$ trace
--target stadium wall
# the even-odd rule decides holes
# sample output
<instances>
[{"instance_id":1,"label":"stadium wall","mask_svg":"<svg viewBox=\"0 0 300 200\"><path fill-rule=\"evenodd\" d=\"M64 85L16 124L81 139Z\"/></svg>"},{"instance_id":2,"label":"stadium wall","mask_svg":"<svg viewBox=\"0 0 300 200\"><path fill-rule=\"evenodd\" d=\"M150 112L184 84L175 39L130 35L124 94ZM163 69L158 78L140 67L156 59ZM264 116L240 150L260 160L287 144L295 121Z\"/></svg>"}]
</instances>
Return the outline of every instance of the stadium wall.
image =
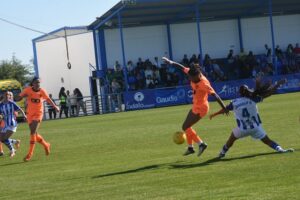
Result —
<instances>
[{"instance_id":1,"label":"stadium wall","mask_svg":"<svg viewBox=\"0 0 300 200\"><path fill-rule=\"evenodd\" d=\"M181 86L169 88L153 89L134 91L124 92L124 102L126 110L136 110L152 108L177 105L184 104L191 104L192 102L193 91L189 85L184 85L186 86ZM213 82L212 86L218 94L222 99L233 99L239 97L239 87L244 84L246 84L251 88L255 87L255 79L244 79L240 80L221 82ZM290 75L284 75L267 77L265 81L271 81L274 83L282 79L287 79L287 83L280 87L277 91L277 93L300 92L300 74L292 74ZM215 101L216 99L209 95L209 101Z\"/></svg>"},{"instance_id":2,"label":"stadium wall","mask_svg":"<svg viewBox=\"0 0 300 200\"><path fill-rule=\"evenodd\" d=\"M270 22L268 16L263 18L257 18L241 19L242 28L242 32L244 41L244 46L245 50L252 50L256 54L260 54L265 53L264 44L268 44L269 47L271 47L272 43L270 27ZM300 15L289 15L287 16L274 16L273 19L274 33L275 41L276 45L278 45L285 51L288 44L291 43L294 47L296 42L300 43L300 35L299 37L300 29Z\"/></svg>"},{"instance_id":3,"label":"stadium wall","mask_svg":"<svg viewBox=\"0 0 300 200\"><path fill-rule=\"evenodd\" d=\"M167 31L167 26L149 26L145 27L123 28L126 60L131 60L136 63L139 56L144 60L148 58L153 61L154 56L162 57L168 54ZM200 22L201 28L202 50L204 54L208 53L213 58L222 58L227 57L229 49L233 49L235 53L239 52L239 42L238 24L237 20L225 20L221 21ZM265 53L264 44L268 44L271 48L271 35L269 17L261 18L246 18L241 20L241 24L244 48L246 52L252 51L256 54ZM183 24L171 24L171 38L173 49L173 58L178 61L182 59L185 53L188 57L199 52L197 30L195 23L187 23ZM299 31L300 33L300 14L296 15L278 16L273 17L275 41L284 51L289 43L300 43ZM108 67L112 68L117 60L122 64L122 54L121 50L119 29L109 29L105 31L105 40L106 46Z\"/></svg>"},{"instance_id":4,"label":"stadium wall","mask_svg":"<svg viewBox=\"0 0 300 200\"><path fill-rule=\"evenodd\" d=\"M64 38L60 38L43 41L36 43L37 55L37 59L39 74L42 80L42 85L48 92L53 94L53 98L58 98L58 94L61 87L64 87L72 93L75 88L79 88L82 92L84 96L90 96L90 91L89 78L90 74L89 63L95 66L95 59L93 38L93 34L90 32L88 33L80 34L68 37L68 42L69 56L72 66L71 70L67 68L67 59L66 46Z\"/></svg>"}]
</instances>

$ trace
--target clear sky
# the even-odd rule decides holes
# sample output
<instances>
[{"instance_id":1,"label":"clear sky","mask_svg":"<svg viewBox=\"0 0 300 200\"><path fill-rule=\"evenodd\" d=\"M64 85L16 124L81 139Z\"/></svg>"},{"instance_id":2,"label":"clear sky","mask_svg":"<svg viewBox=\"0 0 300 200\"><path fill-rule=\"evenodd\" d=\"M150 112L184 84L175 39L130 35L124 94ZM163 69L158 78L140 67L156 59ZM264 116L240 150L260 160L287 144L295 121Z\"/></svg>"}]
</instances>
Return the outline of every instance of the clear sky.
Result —
<instances>
[{"instance_id":1,"label":"clear sky","mask_svg":"<svg viewBox=\"0 0 300 200\"><path fill-rule=\"evenodd\" d=\"M44 32L50 32L65 26L82 26L91 24L95 19L103 14L121 0L0 0L1 9L0 10L0 17L18 24ZM0 20L0 60L4 60L11 59L13 54L25 64L29 64L29 60L33 58L32 40L42 34L37 33L8 24Z\"/></svg>"}]
</instances>

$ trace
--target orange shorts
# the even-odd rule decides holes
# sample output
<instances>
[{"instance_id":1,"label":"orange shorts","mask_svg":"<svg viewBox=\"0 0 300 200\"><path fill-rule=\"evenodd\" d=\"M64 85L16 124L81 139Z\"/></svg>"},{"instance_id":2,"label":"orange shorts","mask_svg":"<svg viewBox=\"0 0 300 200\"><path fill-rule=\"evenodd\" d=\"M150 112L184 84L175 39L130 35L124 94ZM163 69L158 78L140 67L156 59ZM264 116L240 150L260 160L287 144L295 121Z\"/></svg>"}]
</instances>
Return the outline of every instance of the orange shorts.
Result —
<instances>
[{"instance_id":1,"label":"orange shorts","mask_svg":"<svg viewBox=\"0 0 300 200\"><path fill-rule=\"evenodd\" d=\"M202 118L208 113L209 109L209 107L205 106L198 107L194 106L192 108L192 112L197 115L198 115Z\"/></svg>"},{"instance_id":2,"label":"orange shorts","mask_svg":"<svg viewBox=\"0 0 300 200\"><path fill-rule=\"evenodd\" d=\"M33 122L31 121L36 121L41 122L43 117L43 113L39 113L37 114L28 114L27 117L27 123L30 124Z\"/></svg>"}]
</instances>

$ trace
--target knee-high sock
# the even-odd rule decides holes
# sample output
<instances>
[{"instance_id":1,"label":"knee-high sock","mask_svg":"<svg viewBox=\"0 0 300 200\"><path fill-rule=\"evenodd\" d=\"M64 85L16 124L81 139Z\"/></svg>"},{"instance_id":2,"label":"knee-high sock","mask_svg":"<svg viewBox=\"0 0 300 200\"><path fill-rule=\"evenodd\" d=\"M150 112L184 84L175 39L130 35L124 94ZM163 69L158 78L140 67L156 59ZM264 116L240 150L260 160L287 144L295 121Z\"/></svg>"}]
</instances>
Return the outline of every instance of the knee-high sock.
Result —
<instances>
[{"instance_id":1,"label":"knee-high sock","mask_svg":"<svg viewBox=\"0 0 300 200\"><path fill-rule=\"evenodd\" d=\"M0 144L0 152L3 152L3 147L1 141Z\"/></svg>"},{"instance_id":2,"label":"knee-high sock","mask_svg":"<svg viewBox=\"0 0 300 200\"><path fill-rule=\"evenodd\" d=\"M190 131L187 130L189 129L185 130L187 142L188 146L192 147L193 143L192 134Z\"/></svg>"},{"instance_id":3,"label":"knee-high sock","mask_svg":"<svg viewBox=\"0 0 300 200\"><path fill-rule=\"evenodd\" d=\"M41 144L45 147L49 146L48 145L48 143L44 140L42 136L38 134L36 134L36 141Z\"/></svg>"},{"instance_id":4,"label":"knee-high sock","mask_svg":"<svg viewBox=\"0 0 300 200\"><path fill-rule=\"evenodd\" d=\"M14 151L13 145L12 144L10 140L8 139L7 139L2 142L8 147L11 152Z\"/></svg>"},{"instance_id":5,"label":"knee-high sock","mask_svg":"<svg viewBox=\"0 0 300 200\"><path fill-rule=\"evenodd\" d=\"M36 135L38 134L31 134L30 137L30 145L28 155L32 155L34 151L36 140Z\"/></svg>"},{"instance_id":6,"label":"knee-high sock","mask_svg":"<svg viewBox=\"0 0 300 200\"><path fill-rule=\"evenodd\" d=\"M190 127L191 128L189 128L184 131L188 134L186 135L189 135L192 140L193 141L198 144L202 143L202 141L200 137L199 137L194 129Z\"/></svg>"},{"instance_id":7,"label":"knee-high sock","mask_svg":"<svg viewBox=\"0 0 300 200\"><path fill-rule=\"evenodd\" d=\"M12 144L17 144L17 140L13 139L9 139Z\"/></svg>"}]
</instances>

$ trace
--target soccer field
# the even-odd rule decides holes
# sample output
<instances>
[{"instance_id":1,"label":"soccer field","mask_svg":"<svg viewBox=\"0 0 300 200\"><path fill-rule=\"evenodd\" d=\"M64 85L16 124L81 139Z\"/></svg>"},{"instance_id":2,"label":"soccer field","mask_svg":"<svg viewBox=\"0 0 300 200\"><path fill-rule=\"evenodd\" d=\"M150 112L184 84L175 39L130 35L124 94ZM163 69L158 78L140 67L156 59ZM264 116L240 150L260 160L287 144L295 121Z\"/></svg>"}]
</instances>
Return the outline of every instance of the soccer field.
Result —
<instances>
[{"instance_id":1,"label":"soccer field","mask_svg":"<svg viewBox=\"0 0 300 200\"><path fill-rule=\"evenodd\" d=\"M220 116L211 121L206 116L194 127L197 132L209 146L199 159L196 155L185 157L181 156L187 146L175 145L172 140L173 133L179 130L191 105L93 116L43 122L39 132L51 143L51 156L45 157L43 148L38 143L32 161L25 163L21 161L27 152L29 144L29 136L27 124L21 124L13 138L20 138L22 142L21 147L16 156L11 160L7 155L9 150L5 147L6 156L0 158L1 177L0 175L1 192L0 199L32 200L37 199L81 199L139 200L146 199L156 200L213 199L245 199L274 200L299 199L300 193L300 93L276 95L264 100L259 106L260 115L263 122L263 126L270 138L276 141L283 147L290 147L296 149L294 153L281 154L277 153L259 141L248 138L236 142L223 160L215 159L235 124L234 116ZM210 113L219 110L217 103L211 103Z\"/></svg>"}]
</instances>

